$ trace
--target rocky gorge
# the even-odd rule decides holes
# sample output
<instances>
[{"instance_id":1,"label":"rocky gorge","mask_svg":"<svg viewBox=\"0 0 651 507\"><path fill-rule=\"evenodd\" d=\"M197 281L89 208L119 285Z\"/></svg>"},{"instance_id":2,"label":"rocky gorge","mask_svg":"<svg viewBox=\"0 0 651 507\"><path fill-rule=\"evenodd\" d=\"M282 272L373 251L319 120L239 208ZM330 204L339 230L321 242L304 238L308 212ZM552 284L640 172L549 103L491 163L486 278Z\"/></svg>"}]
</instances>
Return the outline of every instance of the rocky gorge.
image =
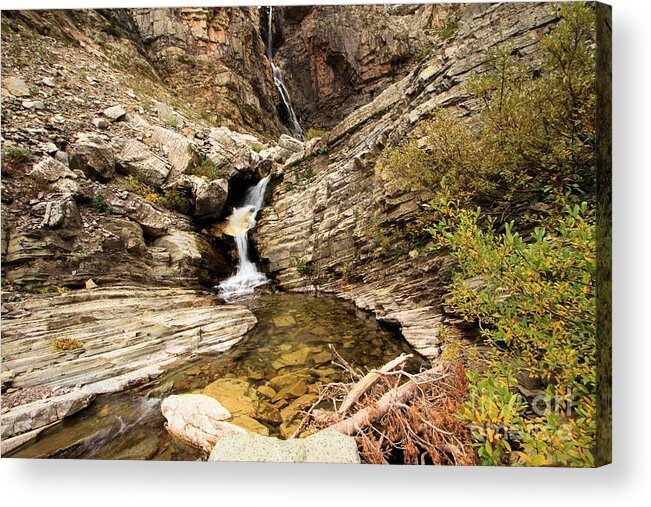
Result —
<instances>
[{"instance_id":1,"label":"rocky gorge","mask_svg":"<svg viewBox=\"0 0 651 507\"><path fill-rule=\"evenodd\" d=\"M265 202L251 231L252 259L270 280L255 293L292 292L340 299L364 311L407 342L397 346L383 335L366 347L362 332L339 336L335 326L318 335L344 349L360 348L376 359L366 367L377 368L392 358L377 349L416 354L422 367L437 362L448 344L475 337L478 329L445 307L451 260L445 252L426 249L417 222L428 192L405 188L375 168L384 148L421 135L418 124L443 110L477 130L482 103L465 90L467 81L487 68L486 49L507 41L523 60L539 59L539 37L559 20L543 5L518 3L392 6L313 6L274 8L271 21L266 7L89 10L85 11L2 11L2 443L3 455L57 430L61 421L89 409L95 398L129 391L161 398L167 431L213 458L267 460L360 462L353 438L323 432L294 443L299 413L318 400L318 387L339 377L323 370L336 358L306 330L297 331L267 364L235 374L203 364L192 377L204 377L204 384L182 383L166 391L160 387L176 370L197 359L238 353L262 322L257 304L244 301L225 302L215 288L235 272L238 250L228 220L249 188L268 176ZM281 71L306 140L292 138L286 107L276 89L266 41L271 41L274 61ZM264 317L273 333L288 332L313 309L294 302L297 311ZM329 444L341 451L320 457L318 450ZM137 457L171 456L154 450Z\"/></svg>"}]
</instances>

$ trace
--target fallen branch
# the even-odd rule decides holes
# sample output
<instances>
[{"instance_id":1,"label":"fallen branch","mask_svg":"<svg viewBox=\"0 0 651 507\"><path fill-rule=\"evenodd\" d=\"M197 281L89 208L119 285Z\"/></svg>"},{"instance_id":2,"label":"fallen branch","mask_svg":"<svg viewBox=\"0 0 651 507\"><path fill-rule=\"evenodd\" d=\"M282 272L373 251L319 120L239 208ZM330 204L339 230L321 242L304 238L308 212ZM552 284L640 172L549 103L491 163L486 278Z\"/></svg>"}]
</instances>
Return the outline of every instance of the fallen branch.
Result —
<instances>
[{"instance_id":1,"label":"fallen branch","mask_svg":"<svg viewBox=\"0 0 651 507\"><path fill-rule=\"evenodd\" d=\"M354 436L363 429L371 425L377 421L398 405L403 404L415 396L419 389L420 384L439 380L435 377L441 376L445 371L446 365L439 365L415 376L405 383L387 392L374 404L359 411L352 416L336 423L320 431L336 431L347 435Z\"/></svg>"},{"instance_id":2,"label":"fallen branch","mask_svg":"<svg viewBox=\"0 0 651 507\"><path fill-rule=\"evenodd\" d=\"M343 401L337 412L340 415L345 414L350 407L384 374L388 373L411 358L414 354L402 354L377 370L372 370L366 375L352 388Z\"/></svg>"}]
</instances>

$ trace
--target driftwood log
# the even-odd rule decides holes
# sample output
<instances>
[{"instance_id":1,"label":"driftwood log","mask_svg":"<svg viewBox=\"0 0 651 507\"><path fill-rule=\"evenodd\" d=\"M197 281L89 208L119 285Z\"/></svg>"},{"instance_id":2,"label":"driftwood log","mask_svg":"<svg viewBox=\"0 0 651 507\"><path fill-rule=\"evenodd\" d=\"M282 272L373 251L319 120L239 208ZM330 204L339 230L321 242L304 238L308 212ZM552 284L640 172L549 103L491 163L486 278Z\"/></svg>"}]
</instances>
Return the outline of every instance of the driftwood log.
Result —
<instances>
[{"instance_id":1,"label":"driftwood log","mask_svg":"<svg viewBox=\"0 0 651 507\"><path fill-rule=\"evenodd\" d=\"M375 370L372 370L361 379L351 390L345 398L336 412L340 415L345 414L352 405L378 380L382 377L382 375L390 372L405 362L413 356L413 354L402 354L386 364L379 369Z\"/></svg>"},{"instance_id":2,"label":"driftwood log","mask_svg":"<svg viewBox=\"0 0 651 507\"><path fill-rule=\"evenodd\" d=\"M420 384L436 381L443 376L446 370L446 364L440 364L419 374L410 376L409 380L403 384L387 392L375 403L362 409L350 417L342 420L320 431L336 431L352 436L377 421L393 409L404 404L416 395Z\"/></svg>"}]
</instances>

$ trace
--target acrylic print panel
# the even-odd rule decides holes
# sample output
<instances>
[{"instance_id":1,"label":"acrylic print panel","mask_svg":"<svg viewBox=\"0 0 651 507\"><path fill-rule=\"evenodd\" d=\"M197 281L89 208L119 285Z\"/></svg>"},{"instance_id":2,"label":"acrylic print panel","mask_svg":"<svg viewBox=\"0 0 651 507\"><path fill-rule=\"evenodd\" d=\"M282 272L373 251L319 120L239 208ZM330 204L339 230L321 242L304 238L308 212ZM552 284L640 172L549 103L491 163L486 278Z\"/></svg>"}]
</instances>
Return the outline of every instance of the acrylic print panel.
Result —
<instances>
[{"instance_id":1,"label":"acrylic print panel","mask_svg":"<svg viewBox=\"0 0 651 507\"><path fill-rule=\"evenodd\" d=\"M451 4L8 11L2 12L2 456L6 457L592 467L610 462L610 8L600 3Z\"/></svg>"}]
</instances>

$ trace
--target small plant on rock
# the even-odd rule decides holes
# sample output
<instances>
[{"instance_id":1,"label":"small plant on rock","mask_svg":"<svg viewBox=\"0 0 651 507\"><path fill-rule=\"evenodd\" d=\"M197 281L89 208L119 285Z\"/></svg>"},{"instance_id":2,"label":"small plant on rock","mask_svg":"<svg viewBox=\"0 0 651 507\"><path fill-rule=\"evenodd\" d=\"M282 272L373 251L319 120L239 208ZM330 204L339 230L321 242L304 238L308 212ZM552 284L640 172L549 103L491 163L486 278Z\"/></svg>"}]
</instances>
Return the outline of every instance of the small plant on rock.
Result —
<instances>
[{"instance_id":1,"label":"small plant on rock","mask_svg":"<svg viewBox=\"0 0 651 507\"><path fill-rule=\"evenodd\" d=\"M95 210L99 213L106 214L111 214L113 211L110 205L106 201L104 195L98 192L95 195L93 199L93 206Z\"/></svg>"},{"instance_id":2,"label":"small plant on rock","mask_svg":"<svg viewBox=\"0 0 651 507\"><path fill-rule=\"evenodd\" d=\"M310 278L314 275L315 271L315 267L313 261L307 261L303 259L296 259L296 269L299 274L306 277Z\"/></svg>"},{"instance_id":3,"label":"small plant on rock","mask_svg":"<svg viewBox=\"0 0 651 507\"><path fill-rule=\"evenodd\" d=\"M210 180L214 180L222 178L224 175L222 169L216 165L213 161L206 157L203 157L190 171L191 174L204 177Z\"/></svg>"},{"instance_id":4,"label":"small plant on rock","mask_svg":"<svg viewBox=\"0 0 651 507\"><path fill-rule=\"evenodd\" d=\"M32 152L26 147L21 145L13 144L6 144L2 151L2 159L3 165L7 164L12 165L24 164L30 161L32 157Z\"/></svg>"},{"instance_id":5,"label":"small plant on rock","mask_svg":"<svg viewBox=\"0 0 651 507\"><path fill-rule=\"evenodd\" d=\"M83 343L79 340L68 336L63 336L65 337L57 338L52 340L52 349L59 351L68 351L78 349L83 347Z\"/></svg>"}]
</instances>

